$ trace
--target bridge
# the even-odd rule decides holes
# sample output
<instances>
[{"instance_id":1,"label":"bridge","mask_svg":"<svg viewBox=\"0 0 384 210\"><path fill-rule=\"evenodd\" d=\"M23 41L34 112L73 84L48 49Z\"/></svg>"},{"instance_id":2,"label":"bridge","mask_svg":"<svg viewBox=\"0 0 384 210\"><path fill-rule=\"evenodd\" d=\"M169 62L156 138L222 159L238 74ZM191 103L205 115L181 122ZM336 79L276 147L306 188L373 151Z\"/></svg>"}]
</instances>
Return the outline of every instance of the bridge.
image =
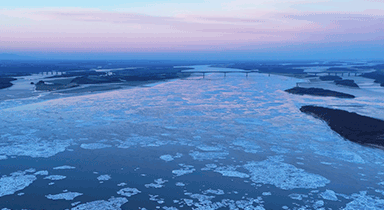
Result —
<instances>
[{"instance_id":1,"label":"bridge","mask_svg":"<svg viewBox=\"0 0 384 210\"><path fill-rule=\"evenodd\" d=\"M215 73L219 73L224 75L225 78L228 72L229 73L244 73L247 78L248 76L248 74L251 73L258 73L258 70L245 70L241 71L227 70L219 70L213 71L215 70L210 71L206 71L190 70L186 70L181 72L182 73L201 73L204 79L206 73L208 74Z\"/></svg>"},{"instance_id":2,"label":"bridge","mask_svg":"<svg viewBox=\"0 0 384 210\"><path fill-rule=\"evenodd\" d=\"M323 72L307 72L308 75L312 75L317 76L318 74L327 75L332 75L336 76L339 75L344 76L344 74L349 76L353 75L356 76L360 76L364 73L360 72L353 71L325 71Z\"/></svg>"}]
</instances>

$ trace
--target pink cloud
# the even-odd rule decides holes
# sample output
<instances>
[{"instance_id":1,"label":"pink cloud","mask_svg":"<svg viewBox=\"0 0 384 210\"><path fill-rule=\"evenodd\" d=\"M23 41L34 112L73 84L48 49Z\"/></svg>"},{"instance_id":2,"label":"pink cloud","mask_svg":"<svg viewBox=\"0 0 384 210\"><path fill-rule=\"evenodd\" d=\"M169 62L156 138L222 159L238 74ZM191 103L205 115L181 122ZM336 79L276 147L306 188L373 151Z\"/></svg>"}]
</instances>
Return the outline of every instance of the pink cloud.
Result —
<instances>
[{"instance_id":1,"label":"pink cloud","mask_svg":"<svg viewBox=\"0 0 384 210\"><path fill-rule=\"evenodd\" d=\"M154 16L130 13L104 11L87 9L46 9L42 10L14 10L10 11L0 10L0 14L10 17L28 19L28 23L23 22L24 26L19 26L15 24L0 25L0 48L7 49L43 49L49 51L55 50L74 51L140 51L215 50L242 49L260 44L294 42L333 42L379 40L383 40L384 16L381 10L365 11L359 14L314 12L278 12L254 11L254 15L240 16L234 14L220 15L209 15L168 17Z\"/></svg>"}]
</instances>

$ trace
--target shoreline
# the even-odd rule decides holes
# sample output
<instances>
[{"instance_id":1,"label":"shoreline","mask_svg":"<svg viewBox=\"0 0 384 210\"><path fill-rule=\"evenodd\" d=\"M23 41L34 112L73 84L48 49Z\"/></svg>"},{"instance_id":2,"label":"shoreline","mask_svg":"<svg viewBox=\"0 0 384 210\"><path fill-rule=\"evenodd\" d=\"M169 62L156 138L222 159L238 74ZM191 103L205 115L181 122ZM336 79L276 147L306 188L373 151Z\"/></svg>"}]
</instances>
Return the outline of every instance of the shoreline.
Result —
<instances>
[{"instance_id":1,"label":"shoreline","mask_svg":"<svg viewBox=\"0 0 384 210\"><path fill-rule=\"evenodd\" d=\"M81 96L94 94L103 93L111 91L128 89L137 87L141 87L145 88L150 86L145 86L151 84L162 83L174 80L176 79L164 79L160 80L136 81L117 83L93 84L84 84L77 87L59 90L49 91L40 91L35 88L31 89L22 89L23 93L18 96L20 97L8 98L0 99L0 110L2 105L15 100L26 101L30 100L32 103L37 102L41 102L45 100L59 99L61 98ZM13 90L6 95L12 94ZM7 91L7 89L3 89L2 91ZM186 79L184 78L176 78L179 79ZM38 99L40 101L34 101ZM15 84L13 87L16 88Z\"/></svg>"}]
</instances>

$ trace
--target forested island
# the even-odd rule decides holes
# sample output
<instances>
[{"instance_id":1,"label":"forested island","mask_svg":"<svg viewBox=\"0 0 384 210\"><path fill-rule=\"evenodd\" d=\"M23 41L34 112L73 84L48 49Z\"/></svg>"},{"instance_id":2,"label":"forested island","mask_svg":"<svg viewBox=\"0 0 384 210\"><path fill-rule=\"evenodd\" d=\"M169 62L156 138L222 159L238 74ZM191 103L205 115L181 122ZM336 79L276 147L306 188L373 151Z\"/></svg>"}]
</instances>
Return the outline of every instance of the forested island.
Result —
<instances>
[{"instance_id":1,"label":"forested island","mask_svg":"<svg viewBox=\"0 0 384 210\"><path fill-rule=\"evenodd\" d=\"M341 80L336 80L333 82L337 85L345 86L350 87L359 88L359 86L353 81L355 80L343 79Z\"/></svg>"},{"instance_id":2,"label":"forested island","mask_svg":"<svg viewBox=\"0 0 384 210\"><path fill-rule=\"evenodd\" d=\"M327 76L320 76L319 79L323 81L329 81L342 80L342 78L338 76L335 76L329 75Z\"/></svg>"},{"instance_id":3,"label":"forested island","mask_svg":"<svg viewBox=\"0 0 384 210\"><path fill-rule=\"evenodd\" d=\"M15 78L7 77L0 77L0 89L3 89L11 87L13 84L10 82L16 80Z\"/></svg>"},{"instance_id":4,"label":"forested island","mask_svg":"<svg viewBox=\"0 0 384 210\"><path fill-rule=\"evenodd\" d=\"M348 94L330 90L328 90L320 88L309 88L295 87L290 89L284 90L287 92L292 94L303 95L322 96L329 97L348 98L355 98L355 96Z\"/></svg>"},{"instance_id":5,"label":"forested island","mask_svg":"<svg viewBox=\"0 0 384 210\"><path fill-rule=\"evenodd\" d=\"M342 110L328 108L309 105L311 106L301 106L300 111L304 113L309 114L326 122L330 127L333 130L346 139L361 144L367 145L384 146L384 121L382 120L360 115L355 113Z\"/></svg>"}]
</instances>

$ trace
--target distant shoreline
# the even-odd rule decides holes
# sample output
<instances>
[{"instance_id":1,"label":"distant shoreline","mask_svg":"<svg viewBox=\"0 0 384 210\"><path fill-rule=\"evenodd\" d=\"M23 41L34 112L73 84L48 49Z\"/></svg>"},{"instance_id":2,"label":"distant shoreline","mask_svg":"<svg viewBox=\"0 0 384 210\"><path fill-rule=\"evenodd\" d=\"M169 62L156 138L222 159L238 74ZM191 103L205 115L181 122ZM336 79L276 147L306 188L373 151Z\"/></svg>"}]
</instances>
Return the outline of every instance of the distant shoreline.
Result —
<instances>
[{"instance_id":1,"label":"distant shoreline","mask_svg":"<svg viewBox=\"0 0 384 210\"><path fill-rule=\"evenodd\" d=\"M284 90L287 92L292 94L301 95L307 95L316 96L329 97L346 98L351 99L356 97L353 95L348 94L340 92L329 90L324 89L320 88L309 88L295 87L290 89Z\"/></svg>"}]
</instances>

